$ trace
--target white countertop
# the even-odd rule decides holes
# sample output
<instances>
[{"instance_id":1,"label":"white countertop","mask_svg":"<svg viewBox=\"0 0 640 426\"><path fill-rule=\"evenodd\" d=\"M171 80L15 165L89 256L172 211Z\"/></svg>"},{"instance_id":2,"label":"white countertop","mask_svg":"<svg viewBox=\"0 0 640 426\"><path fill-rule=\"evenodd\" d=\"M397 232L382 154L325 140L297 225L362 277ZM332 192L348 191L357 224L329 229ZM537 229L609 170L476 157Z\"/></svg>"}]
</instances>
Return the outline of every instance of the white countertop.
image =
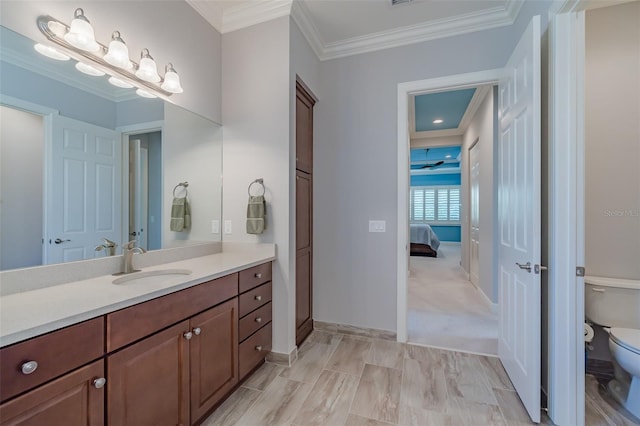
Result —
<instances>
[{"instance_id":1,"label":"white countertop","mask_svg":"<svg viewBox=\"0 0 640 426\"><path fill-rule=\"evenodd\" d=\"M139 283L133 282L113 284L114 276L108 275L9 295L0 297L0 347L2 347L86 320L211 280L275 259L275 246L271 244L259 244L247 247L230 249L216 254L188 259L144 268L143 271L171 269L187 269L193 272L189 275L162 275L153 280L145 280Z\"/></svg>"}]
</instances>

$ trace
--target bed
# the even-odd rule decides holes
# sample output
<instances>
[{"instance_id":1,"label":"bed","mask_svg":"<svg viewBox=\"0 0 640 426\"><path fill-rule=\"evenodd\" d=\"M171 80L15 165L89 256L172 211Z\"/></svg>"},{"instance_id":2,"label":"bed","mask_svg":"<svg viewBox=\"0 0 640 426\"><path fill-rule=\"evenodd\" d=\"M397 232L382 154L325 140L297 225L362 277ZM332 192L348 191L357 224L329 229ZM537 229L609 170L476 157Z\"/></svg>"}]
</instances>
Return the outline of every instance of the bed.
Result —
<instances>
[{"instance_id":1,"label":"bed","mask_svg":"<svg viewBox=\"0 0 640 426\"><path fill-rule=\"evenodd\" d=\"M440 245L440 241L435 233L428 224L410 224L410 255L413 256L437 257L437 251Z\"/></svg>"}]
</instances>

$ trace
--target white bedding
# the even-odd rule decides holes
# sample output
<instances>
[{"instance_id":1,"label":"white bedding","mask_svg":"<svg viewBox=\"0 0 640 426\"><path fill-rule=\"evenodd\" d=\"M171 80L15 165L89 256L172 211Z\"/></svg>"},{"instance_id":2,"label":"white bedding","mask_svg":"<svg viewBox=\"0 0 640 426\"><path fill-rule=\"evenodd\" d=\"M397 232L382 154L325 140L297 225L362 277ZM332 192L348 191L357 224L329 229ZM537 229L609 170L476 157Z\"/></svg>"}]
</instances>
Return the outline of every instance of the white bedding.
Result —
<instances>
[{"instance_id":1,"label":"white bedding","mask_svg":"<svg viewBox=\"0 0 640 426\"><path fill-rule=\"evenodd\" d=\"M434 251L437 251L440 244L440 241L435 233L432 229L428 224L410 224L410 242L429 245Z\"/></svg>"}]
</instances>

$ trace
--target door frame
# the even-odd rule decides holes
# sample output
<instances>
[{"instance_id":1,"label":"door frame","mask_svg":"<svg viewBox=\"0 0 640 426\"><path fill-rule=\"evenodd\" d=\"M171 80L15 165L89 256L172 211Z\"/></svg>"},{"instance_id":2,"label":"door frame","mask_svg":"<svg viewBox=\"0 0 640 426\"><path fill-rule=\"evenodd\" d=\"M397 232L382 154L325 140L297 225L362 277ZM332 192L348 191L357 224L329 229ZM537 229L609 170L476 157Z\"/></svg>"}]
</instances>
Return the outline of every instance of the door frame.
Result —
<instances>
[{"instance_id":1,"label":"door frame","mask_svg":"<svg viewBox=\"0 0 640 426\"><path fill-rule=\"evenodd\" d=\"M469 281L478 289L480 289L479 282L480 279L478 270L477 283L473 283L471 269L471 260L473 249L472 251L473 240L471 236L472 220L472 212L473 206L471 193L472 187L472 179L471 172L473 165L471 161L471 152L474 148L479 147L479 135L469 147L467 155L468 161L467 167L468 171L468 181L467 185L468 189L467 200L468 210L469 214L468 223L469 234L467 243L469 252L469 273L468 271ZM491 306L492 312L497 313L497 305L489 299ZM478 267L479 269L479 257L478 259ZM484 294L484 292L480 291Z\"/></svg>"},{"instance_id":2,"label":"door frame","mask_svg":"<svg viewBox=\"0 0 640 426\"><path fill-rule=\"evenodd\" d=\"M408 127L409 119L409 98L410 94L439 92L467 88L482 85L496 85L503 72L502 68L483 71L460 74L423 80L399 83L397 87L397 168L398 172L397 189L397 272L397 326L396 333L398 342L406 342L408 333L407 326L407 306L409 251L409 194L410 134Z\"/></svg>"}]
</instances>

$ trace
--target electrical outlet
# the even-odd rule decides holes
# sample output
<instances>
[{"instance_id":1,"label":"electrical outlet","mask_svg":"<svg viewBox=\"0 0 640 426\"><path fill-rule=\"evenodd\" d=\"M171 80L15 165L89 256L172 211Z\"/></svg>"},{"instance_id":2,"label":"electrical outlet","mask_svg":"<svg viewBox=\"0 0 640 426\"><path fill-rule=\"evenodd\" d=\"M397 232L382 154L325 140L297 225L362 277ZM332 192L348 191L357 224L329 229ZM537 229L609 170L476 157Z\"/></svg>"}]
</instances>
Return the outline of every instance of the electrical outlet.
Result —
<instances>
[{"instance_id":1,"label":"electrical outlet","mask_svg":"<svg viewBox=\"0 0 640 426\"><path fill-rule=\"evenodd\" d=\"M370 220L369 223L369 232L386 232L386 221L382 220Z\"/></svg>"},{"instance_id":2,"label":"electrical outlet","mask_svg":"<svg viewBox=\"0 0 640 426\"><path fill-rule=\"evenodd\" d=\"M230 220L225 220L224 223L224 233L227 234L232 234L232 221Z\"/></svg>"},{"instance_id":3,"label":"electrical outlet","mask_svg":"<svg viewBox=\"0 0 640 426\"><path fill-rule=\"evenodd\" d=\"M211 223L211 233L214 234L219 234L220 232L220 225L219 220L212 220Z\"/></svg>"}]
</instances>

